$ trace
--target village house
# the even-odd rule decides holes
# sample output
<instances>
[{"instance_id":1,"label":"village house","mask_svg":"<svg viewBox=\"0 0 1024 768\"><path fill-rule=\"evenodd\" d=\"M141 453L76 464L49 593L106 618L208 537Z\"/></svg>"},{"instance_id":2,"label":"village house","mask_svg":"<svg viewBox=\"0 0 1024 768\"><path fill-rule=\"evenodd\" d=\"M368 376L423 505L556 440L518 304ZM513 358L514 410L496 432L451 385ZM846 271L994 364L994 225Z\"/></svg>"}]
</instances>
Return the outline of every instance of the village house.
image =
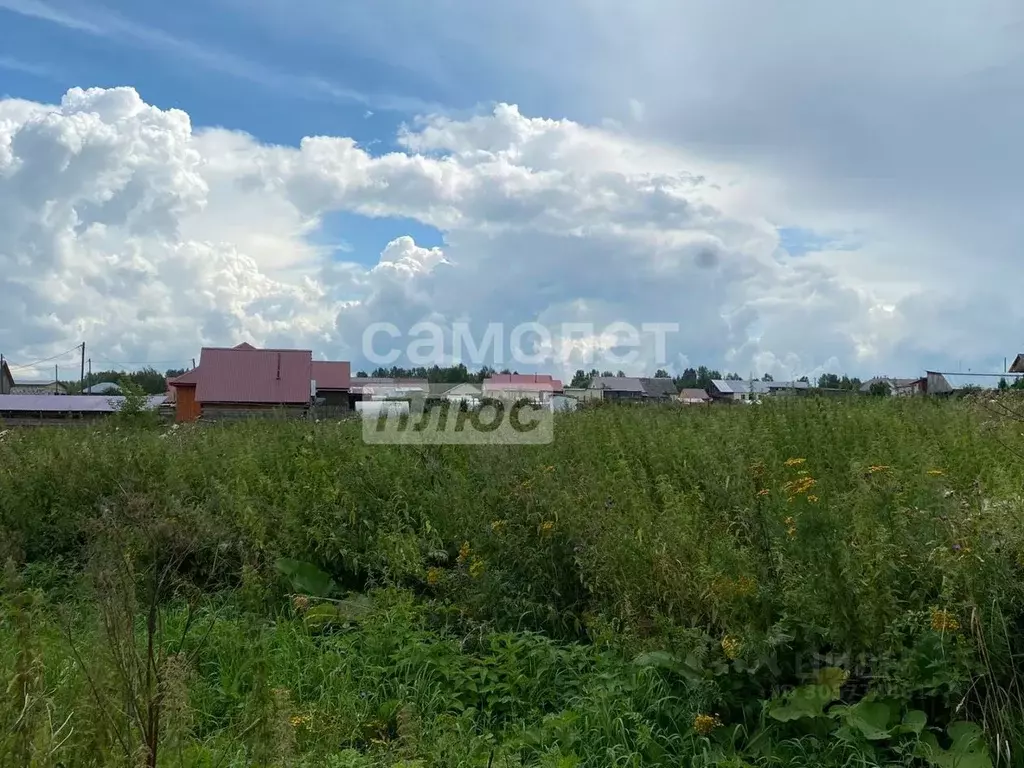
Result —
<instances>
[{"instance_id":1,"label":"village house","mask_svg":"<svg viewBox=\"0 0 1024 768\"><path fill-rule=\"evenodd\" d=\"M482 397L510 401L526 399L538 403L549 403L554 394L561 394L563 390L562 382L547 374L496 374L485 379L482 386Z\"/></svg>"},{"instance_id":2,"label":"village house","mask_svg":"<svg viewBox=\"0 0 1024 768\"><path fill-rule=\"evenodd\" d=\"M651 401L662 401L669 402L676 398L678 394L678 390L673 379L666 377L655 377L651 378L641 378L639 379L645 398Z\"/></svg>"},{"instance_id":3,"label":"village house","mask_svg":"<svg viewBox=\"0 0 1024 768\"><path fill-rule=\"evenodd\" d=\"M426 379L410 378L354 377L351 381L349 392L351 407L355 408L355 404L359 402L394 400L418 400L426 398L430 391L430 384Z\"/></svg>"},{"instance_id":4,"label":"village house","mask_svg":"<svg viewBox=\"0 0 1024 768\"><path fill-rule=\"evenodd\" d=\"M859 393L866 394L871 392L873 386L882 382L888 386L890 395L895 396L905 396L923 394L927 393L927 377L905 378L874 377L860 384Z\"/></svg>"},{"instance_id":5,"label":"village house","mask_svg":"<svg viewBox=\"0 0 1024 768\"><path fill-rule=\"evenodd\" d=\"M780 396L803 395L808 393L811 385L805 381L774 381L746 380L712 380L709 395L715 400L749 403L760 402L765 396Z\"/></svg>"},{"instance_id":6,"label":"village house","mask_svg":"<svg viewBox=\"0 0 1024 768\"><path fill-rule=\"evenodd\" d=\"M347 410L350 363L341 361L319 362L315 367L311 350L279 349L257 349L247 343L231 348L202 348L199 366L167 382L174 392L176 421L193 421L199 418L219 420L271 415L302 416L317 400L337 402L337 407Z\"/></svg>"},{"instance_id":7,"label":"village house","mask_svg":"<svg viewBox=\"0 0 1024 768\"><path fill-rule=\"evenodd\" d=\"M58 381L43 381L39 382L29 382L13 383L8 393L14 395L37 395L42 396L63 395L67 395L68 391L66 385Z\"/></svg>"},{"instance_id":8,"label":"village house","mask_svg":"<svg viewBox=\"0 0 1024 768\"><path fill-rule=\"evenodd\" d=\"M645 396L644 388L639 378L621 376L596 376L591 379L588 389L588 399L597 399L609 401L633 401L638 402L643 400Z\"/></svg>"},{"instance_id":9,"label":"village house","mask_svg":"<svg viewBox=\"0 0 1024 768\"><path fill-rule=\"evenodd\" d=\"M483 394L482 386L474 383L461 383L453 385L442 385L437 388L437 396L450 403L460 405L464 404L471 408L479 405Z\"/></svg>"},{"instance_id":10,"label":"village house","mask_svg":"<svg viewBox=\"0 0 1024 768\"><path fill-rule=\"evenodd\" d=\"M589 386L587 399L599 399L611 401L655 402L659 401L670 402L677 396L677 389L673 379L666 377L643 378L622 376L599 376L592 379Z\"/></svg>"},{"instance_id":11,"label":"village house","mask_svg":"<svg viewBox=\"0 0 1024 768\"><path fill-rule=\"evenodd\" d=\"M712 402L712 399L704 389L700 388L684 388L678 393L677 400L684 405L705 404Z\"/></svg>"}]
</instances>

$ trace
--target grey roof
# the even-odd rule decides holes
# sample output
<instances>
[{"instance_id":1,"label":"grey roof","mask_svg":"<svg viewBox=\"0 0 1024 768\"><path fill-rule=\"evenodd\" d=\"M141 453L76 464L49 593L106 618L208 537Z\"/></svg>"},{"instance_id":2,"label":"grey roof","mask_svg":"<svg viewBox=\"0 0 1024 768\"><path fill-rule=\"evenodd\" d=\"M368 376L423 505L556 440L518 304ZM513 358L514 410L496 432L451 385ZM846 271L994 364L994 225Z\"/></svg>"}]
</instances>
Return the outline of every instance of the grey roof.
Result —
<instances>
[{"instance_id":1,"label":"grey roof","mask_svg":"<svg viewBox=\"0 0 1024 768\"><path fill-rule=\"evenodd\" d=\"M86 395L0 395L0 412L20 412L83 413L87 412L102 413L111 413L117 410L125 398L121 396L101 397ZM157 408L166 401L166 394L147 397L147 408Z\"/></svg>"},{"instance_id":2,"label":"grey roof","mask_svg":"<svg viewBox=\"0 0 1024 768\"><path fill-rule=\"evenodd\" d=\"M713 380L712 384L723 394L739 394L744 393L767 394L777 390L790 389L806 390L810 387L809 382L793 381L774 381L770 382L742 380Z\"/></svg>"},{"instance_id":3,"label":"grey roof","mask_svg":"<svg viewBox=\"0 0 1024 768\"><path fill-rule=\"evenodd\" d=\"M640 381L645 394L651 397L675 397L678 391L673 379L664 377L660 378L641 378Z\"/></svg>"},{"instance_id":4,"label":"grey roof","mask_svg":"<svg viewBox=\"0 0 1024 768\"><path fill-rule=\"evenodd\" d=\"M113 382L100 382L84 389L86 394L99 394L116 393L121 391L119 385Z\"/></svg>"},{"instance_id":5,"label":"grey roof","mask_svg":"<svg viewBox=\"0 0 1024 768\"><path fill-rule=\"evenodd\" d=\"M895 378L882 376L880 377L873 377L860 385L860 391L865 393L869 392L871 386L877 382L883 381L889 384L891 388L900 389L911 386L916 382L920 381L921 377L911 378Z\"/></svg>"},{"instance_id":6,"label":"grey roof","mask_svg":"<svg viewBox=\"0 0 1024 768\"><path fill-rule=\"evenodd\" d=\"M644 393L644 388L639 378L633 377L600 376L592 378L589 388L625 392Z\"/></svg>"}]
</instances>

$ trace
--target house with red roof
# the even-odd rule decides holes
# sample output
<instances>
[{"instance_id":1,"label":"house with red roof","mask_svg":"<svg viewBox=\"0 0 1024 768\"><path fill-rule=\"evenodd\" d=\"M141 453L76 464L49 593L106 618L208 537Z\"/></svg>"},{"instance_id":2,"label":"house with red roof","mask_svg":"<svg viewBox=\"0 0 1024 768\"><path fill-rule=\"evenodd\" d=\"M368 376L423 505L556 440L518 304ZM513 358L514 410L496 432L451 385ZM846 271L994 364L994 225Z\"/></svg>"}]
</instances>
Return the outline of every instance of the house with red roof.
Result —
<instances>
[{"instance_id":1,"label":"house with red roof","mask_svg":"<svg viewBox=\"0 0 1024 768\"><path fill-rule=\"evenodd\" d=\"M550 374L496 374L484 379L482 386L482 397L513 401L522 399L526 399L540 403L546 403L551 401L552 395L563 393L563 385L561 381L553 378Z\"/></svg>"},{"instance_id":2,"label":"house with red roof","mask_svg":"<svg viewBox=\"0 0 1024 768\"><path fill-rule=\"evenodd\" d=\"M316 400L347 408L351 364L340 361L313 361L311 350L279 349L258 349L246 343L230 348L208 347L202 349L199 366L167 382L173 390L177 421L193 421L201 417L223 419L266 414L271 411L294 415L303 415Z\"/></svg>"}]
</instances>

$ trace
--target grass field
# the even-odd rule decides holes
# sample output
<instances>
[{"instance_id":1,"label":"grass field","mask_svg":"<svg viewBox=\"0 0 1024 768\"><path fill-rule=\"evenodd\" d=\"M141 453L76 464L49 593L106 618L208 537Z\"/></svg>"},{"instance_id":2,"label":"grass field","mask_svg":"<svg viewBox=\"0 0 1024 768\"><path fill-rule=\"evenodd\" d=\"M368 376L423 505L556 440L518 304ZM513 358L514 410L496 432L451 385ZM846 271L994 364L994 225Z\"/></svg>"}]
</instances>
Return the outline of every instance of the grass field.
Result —
<instances>
[{"instance_id":1,"label":"grass field","mask_svg":"<svg viewBox=\"0 0 1024 768\"><path fill-rule=\"evenodd\" d=\"M366 446L357 424L257 423L172 429L112 422L95 429L9 431L0 438L0 560L6 561L0 618L0 766L558 766L983 766L1024 764L1024 425L983 403L859 398L723 409L603 407L561 417L550 446Z\"/></svg>"}]
</instances>

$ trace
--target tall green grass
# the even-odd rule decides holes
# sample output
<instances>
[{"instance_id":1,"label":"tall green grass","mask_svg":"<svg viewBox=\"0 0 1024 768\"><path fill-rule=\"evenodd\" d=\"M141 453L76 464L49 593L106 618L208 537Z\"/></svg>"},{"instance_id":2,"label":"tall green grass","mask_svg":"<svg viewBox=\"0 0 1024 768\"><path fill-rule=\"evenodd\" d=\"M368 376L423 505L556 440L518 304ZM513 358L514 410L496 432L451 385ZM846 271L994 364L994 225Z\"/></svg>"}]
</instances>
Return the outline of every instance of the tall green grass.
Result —
<instances>
[{"instance_id":1,"label":"tall green grass","mask_svg":"<svg viewBox=\"0 0 1024 768\"><path fill-rule=\"evenodd\" d=\"M108 563L127 551L133 576L173 563L173 585L161 599L161 641L175 689L161 765L464 765L572 765L913 764L954 754L920 749L931 729L940 748L960 748L945 726L964 720L984 729L989 760L1017 764L1024 739L1021 655L1024 651L1024 476L1019 423L971 403L867 398L848 401L810 400L732 409L603 407L559 417L553 444L545 446L367 446L357 424L261 423L151 430L114 422L92 431L45 429L7 432L0 440L0 553L12 563L0 628L0 653L12 690L0 719L11 755L37 754L38 765L98 765L124 758L116 730L130 731L131 712L118 711L118 665L102 621ZM324 633L288 601L297 588L277 568L281 557L304 562L334 579L336 600L351 592L371 595L369 613ZM827 682L833 668L845 672L831 697L790 720L783 695L794 686ZM872 736L834 703L886 706L894 719ZM925 730L893 724L925 717ZM139 607L135 630L143 637L146 615ZM719 724L704 735L700 714Z\"/></svg>"}]
</instances>

